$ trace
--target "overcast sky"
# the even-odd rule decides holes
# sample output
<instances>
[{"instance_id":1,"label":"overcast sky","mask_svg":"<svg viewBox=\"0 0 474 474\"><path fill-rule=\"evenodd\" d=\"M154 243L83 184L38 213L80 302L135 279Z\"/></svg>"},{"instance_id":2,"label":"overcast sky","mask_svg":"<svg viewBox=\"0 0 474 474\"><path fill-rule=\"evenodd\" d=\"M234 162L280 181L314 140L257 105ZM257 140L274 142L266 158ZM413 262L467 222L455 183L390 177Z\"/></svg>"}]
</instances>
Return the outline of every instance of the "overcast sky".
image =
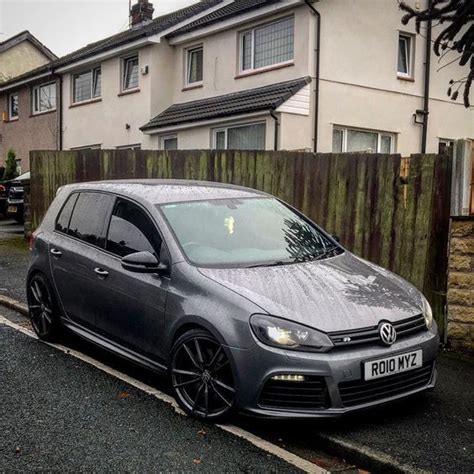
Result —
<instances>
[{"instance_id":1,"label":"overcast sky","mask_svg":"<svg viewBox=\"0 0 474 474\"><path fill-rule=\"evenodd\" d=\"M0 42L24 30L28 30L57 55L61 56L93 42L128 28L128 12L129 0L0 0ZM199 0L152 0L155 10L155 17L197 2Z\"/></svg>"}]
</instances>

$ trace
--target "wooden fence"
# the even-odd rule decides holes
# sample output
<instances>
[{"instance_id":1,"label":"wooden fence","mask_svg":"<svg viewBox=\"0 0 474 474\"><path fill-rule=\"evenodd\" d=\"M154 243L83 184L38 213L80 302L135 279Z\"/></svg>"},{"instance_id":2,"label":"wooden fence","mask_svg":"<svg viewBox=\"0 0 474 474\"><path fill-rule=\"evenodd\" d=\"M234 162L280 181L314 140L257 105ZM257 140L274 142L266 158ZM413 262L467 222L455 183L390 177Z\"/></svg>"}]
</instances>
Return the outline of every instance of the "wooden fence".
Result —
<instances>
[{"instance_id":1,"label":"wooden fence","mask_svg":"<svg viewBox=\"0 0 474 474\"><path fill-rule=\"evenodd\" d=\"M251 187L276 195L299 209L330 232L340 237L342 243L353 252L401 275L423 291L432 304L441 332L444 332L444 325L450 197L451 163L448 157L439 155L413 155L409 158L402 158L398 155L360 154L318 154L293 152L195 151L169 151L88 150L84 151L47 151L31 152L31 214L32 228L37 227L59 186L73 182L127 178L182 178L225 182Z\"/></svg>"}]
</instances>

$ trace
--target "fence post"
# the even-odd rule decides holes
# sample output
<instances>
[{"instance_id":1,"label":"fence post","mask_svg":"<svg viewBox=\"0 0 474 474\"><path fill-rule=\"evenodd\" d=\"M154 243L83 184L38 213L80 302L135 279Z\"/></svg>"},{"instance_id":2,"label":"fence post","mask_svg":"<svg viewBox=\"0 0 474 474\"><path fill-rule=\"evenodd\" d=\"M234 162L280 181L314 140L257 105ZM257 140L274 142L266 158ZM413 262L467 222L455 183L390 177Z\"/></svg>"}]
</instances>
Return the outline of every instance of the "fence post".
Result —
<instances>
[{"instance_id":1,"label":"fence post","mask_svg":"<svg viewBox=\"0 0 474 474\"><path fill-rule=\"evenodd\" d=\"M468 139L455 140L453 159L452 189L451 200L451 216L462 216L469 215L471 208L471 183L473 172L473 157L474 151L473 142Z\"/></svg>"}]
</instances>

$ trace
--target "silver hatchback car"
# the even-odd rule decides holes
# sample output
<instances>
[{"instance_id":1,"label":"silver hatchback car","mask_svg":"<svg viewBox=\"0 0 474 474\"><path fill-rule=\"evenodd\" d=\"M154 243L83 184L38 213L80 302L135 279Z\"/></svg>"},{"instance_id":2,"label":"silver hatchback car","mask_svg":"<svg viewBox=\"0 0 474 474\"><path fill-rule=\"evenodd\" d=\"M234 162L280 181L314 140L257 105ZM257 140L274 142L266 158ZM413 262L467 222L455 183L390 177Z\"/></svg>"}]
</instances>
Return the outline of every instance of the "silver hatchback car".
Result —
<instances>
[{"instance_id":1,"label":"silver hatchback car","mask_svg":"<svg viewBox=\"0 0 474 474\"><path fill-rule=\"evenodd\" d=\"M236 410L268 417L331 417L384 403L435 387L436 377L435 362L439 339L429 303L417 289L396 275L350 253L333 238L297 210L270 195L250 189L222 184L169 180L137 180L75 184L61 188L38 229L34 232L32 261L27 280L28 303L33 327L41 338L52 340L63 326L102 347L143 366L169 375L178 404L189 414L210 420L219 420Z\"/></svg>"}]
</instances>

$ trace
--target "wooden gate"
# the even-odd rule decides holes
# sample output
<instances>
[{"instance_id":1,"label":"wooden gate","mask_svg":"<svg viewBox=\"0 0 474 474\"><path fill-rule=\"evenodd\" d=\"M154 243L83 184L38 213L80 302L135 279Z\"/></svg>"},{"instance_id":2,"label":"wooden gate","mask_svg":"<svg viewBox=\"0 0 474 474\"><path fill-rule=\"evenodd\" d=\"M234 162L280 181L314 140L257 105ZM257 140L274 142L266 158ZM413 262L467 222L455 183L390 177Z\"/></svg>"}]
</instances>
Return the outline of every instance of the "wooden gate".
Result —
<instances>
[{"instance_id":1,"label":"wooden gate","mask_svg":"<svg viewBox=\"0 0 474 474\"><path fill-rule=\"evenodd\" d=\"M448 157L439 155L414 155L403 159L398 155L360 154L320 154L289 152L199 151L169 151L90 150L86 151L49 151L31 152L31 217L33 229L40 222L58 187L72 182L126 178L178 178L217 181L247 186L274 194L298 208L331 233L338 235L345 246L356 254L393 271L404 277L424 292L432 304L441 332L444 331L451 172L451 163Z\"/></svg>"}]
</instances>

